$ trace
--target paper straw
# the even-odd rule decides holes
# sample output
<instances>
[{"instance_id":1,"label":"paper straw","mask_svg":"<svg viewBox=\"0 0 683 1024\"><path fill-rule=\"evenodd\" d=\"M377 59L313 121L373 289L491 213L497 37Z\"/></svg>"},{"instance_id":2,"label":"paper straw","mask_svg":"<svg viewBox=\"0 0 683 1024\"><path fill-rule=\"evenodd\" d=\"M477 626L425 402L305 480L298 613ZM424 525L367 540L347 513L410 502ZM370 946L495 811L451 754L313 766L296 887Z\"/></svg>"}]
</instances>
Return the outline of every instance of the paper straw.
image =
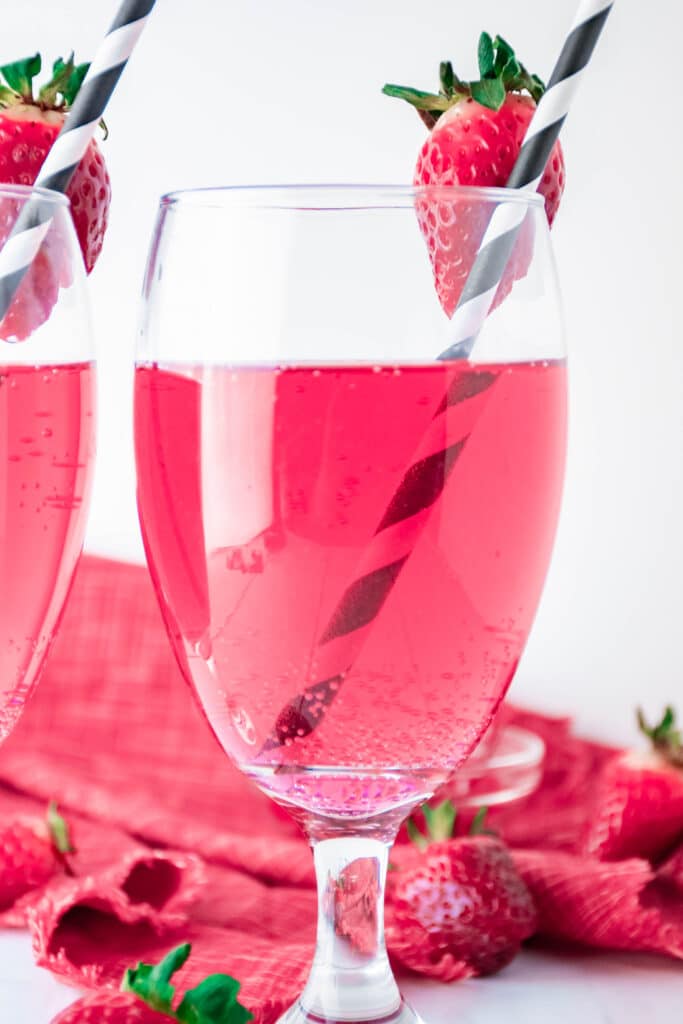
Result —
<instances>
[{"instance_id":1,"label":"paper straw","mask_svg":"<svg viewBox=\"0 0 683 1024\"><path fill-rule=\"evenodd\" d=\"M613 0L583 0L545 91L528 127L521 149L506 186L511 189L536 191L581 79L613 4ZM527 214L527 208L522 203L501 203L495 210L481 243L451 322L452 343L438 359L468 358L483 324L490 310L522 224Z\"/></svg>"},{"instance_id":2,"label":"paper straw","mask_svg":"<svg viewBox=\"0 0 683 1024\"><path fill-rule=\"evenodd\" d=\"M435 415L357 567L354 581L346 588L319 640L309 670L316 682L309 685L281 710L273 730L261 748L260 755L311 733L321 721L348 674L368 632L389 595L457 461L486 399L481 397L496 381L497 373L482 369L454 382ZM612 7L614 0L582 0L549 82L530 123L506 187L535 192L539 184L581 78ZM502 202L495 210L474 261L452 321L455 339L439 359L466 358L470 353L495 296L528 207L522 202Z\"/></svg>"},{"instance_id":3,"label":"paper straw","mask_svg":"<svg viewBox=\"0 0 683 1024\"><path fill-rule=\"evenodd\" d=\"M64 193L94 134L110 98L154 6L155 0L124 0L91 64L74 102L36 180L34 185ZM26 203L0 253L0 320L4 319L18 288L49 230L52 217L50 205L39 198Z\"/></svg>"}]
</instances>

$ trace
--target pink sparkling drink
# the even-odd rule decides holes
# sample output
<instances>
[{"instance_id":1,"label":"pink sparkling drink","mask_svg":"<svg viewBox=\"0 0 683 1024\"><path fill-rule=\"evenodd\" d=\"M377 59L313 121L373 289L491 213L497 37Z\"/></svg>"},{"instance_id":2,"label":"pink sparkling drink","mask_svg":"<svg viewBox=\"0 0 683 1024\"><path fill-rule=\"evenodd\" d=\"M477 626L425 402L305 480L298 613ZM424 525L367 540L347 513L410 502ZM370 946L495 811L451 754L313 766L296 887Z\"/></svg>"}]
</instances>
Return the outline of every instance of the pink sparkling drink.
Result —
<instances>
[{"instance_id":1,"label":"pink sparkling drink","mask_svg":"<svg viewBox=\"0 0 683 1024\"><path fill-rule=\"evenodd\" d=\"M0 365L0 662L0 741L5 738L18 718L39 673L57 627L83 541L95 447L94 398L94 365L88 362L54 365Z\"/></svg>"},{"instance_id":2,"label":"pink sparkling drink","mask_svg":"<svg viewBox=\"0 0 683 1024\"><path fill-rule=\"evenodd\" d=\"M315 647L445 392L457 378L477 371L473 364L288 366L280 368L141 364L136 372L135 405L139 508L150 567L175 652L219 741L242 769L281 802L332 816L361 817L412 804L430 792L464 760L490 722L512 678L536 610L552 546L563 478L565 439L565 364L557 361L486 366L497 378L484 397L463 449L410 554L319 725L308 734L264 750L279 714L315 679ZM457 419L444 445L459 441Z\"/></svg>"}]
</instances>

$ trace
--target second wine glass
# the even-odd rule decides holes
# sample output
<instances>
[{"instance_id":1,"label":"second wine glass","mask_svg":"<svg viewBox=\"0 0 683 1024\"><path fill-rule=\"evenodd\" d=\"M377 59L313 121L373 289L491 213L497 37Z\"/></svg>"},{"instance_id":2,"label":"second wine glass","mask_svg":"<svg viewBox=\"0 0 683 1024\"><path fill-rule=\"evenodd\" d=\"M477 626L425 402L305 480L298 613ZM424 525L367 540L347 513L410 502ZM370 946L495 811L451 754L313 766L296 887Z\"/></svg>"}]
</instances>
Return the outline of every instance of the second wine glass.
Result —
<instances>
[{"instance_id":1,"label":"second wine glass","mask_svg":"<svg viewBox=\"0 0 683 1024\"><path fill-rule=\"evenodd\" d=\"M0 742L9 734L19 717L40 674L65 605L83 543L95 456L95 370L84 264L66 197L56 192L15 185L0 185L0 245L20 214L28 206L51 224L40 250L18 288L0 326Z\"/></svg>"}]
</instances>

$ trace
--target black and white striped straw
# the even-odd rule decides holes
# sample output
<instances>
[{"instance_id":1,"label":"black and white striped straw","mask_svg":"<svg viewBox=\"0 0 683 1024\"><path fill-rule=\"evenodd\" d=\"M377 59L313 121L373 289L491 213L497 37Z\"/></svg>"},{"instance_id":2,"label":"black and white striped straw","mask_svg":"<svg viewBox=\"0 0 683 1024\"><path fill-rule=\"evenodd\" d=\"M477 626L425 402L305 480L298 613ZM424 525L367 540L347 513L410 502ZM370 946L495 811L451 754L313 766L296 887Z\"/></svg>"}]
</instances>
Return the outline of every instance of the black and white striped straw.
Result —
<instances>
[{"instance_id":1,"label":"black and white striped straw","mask_svg":"<svg viewBox=\"0 0 683 1024\"><path fill-rule=\"evenodd\" d=\"M156 0L123 0L116 16L95 56L74 102L35 182L36 186L64 193L94 134L116 85L143 30ZM35 202L29 201L25 205L0 253L0 321L4 318L23 278L36 255L50 227L52 212L48 205L39 198Z\"/></svg>"},{"instance_id":2,"label":"black and white striped straw","mask_svg":"<svg viewBox=\"0 0 683 1024\"><path fill-rule=\"evenodd\" d=\"M558 138L576 91L615 0L582 0L550 79L526 132L523 144L506 185L510 189L533 192L538 189L554 145ZM524 203L500 203L495 210L481 243L451 321L452 343L438 358L443 360L468 357L492 305L520 229L528 211Z\"/></svg>"},{"instance_id":3,"label":"black and white striped straw","mask_svg":"<svg viewBox=\"0 0 683 1024\"><path fill-rule=\"evenodd\" d=\"M316 644L309 672L313 680L283 707L257 757L310 735L317 728L338 693L414 547L462 452L487 400L486 392L498 380L496 371L475 367L469 375L456 379L440 403L356 568L352 580L343 593ZM507 187L528 191L536 191L582 75L613 5L613 0L582 0L545 92L530 123ZM490 308L527 210L525 202L501 202L492 216L453 316L454 342L439 359L467 359Z\"/></svg>"}]
</instances>

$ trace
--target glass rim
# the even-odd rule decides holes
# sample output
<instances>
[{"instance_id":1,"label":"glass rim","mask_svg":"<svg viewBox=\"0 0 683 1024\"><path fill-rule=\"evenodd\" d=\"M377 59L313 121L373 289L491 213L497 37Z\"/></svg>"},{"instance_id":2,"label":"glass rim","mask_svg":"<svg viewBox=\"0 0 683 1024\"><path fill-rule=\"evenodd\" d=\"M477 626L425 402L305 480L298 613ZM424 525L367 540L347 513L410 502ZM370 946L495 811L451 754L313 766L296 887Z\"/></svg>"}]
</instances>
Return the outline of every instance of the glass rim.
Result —
<instances>
[{"instance_id":1,"label":"glass rim","mask_svg":"<svg viewBox=\"0 0 683 1024\"><path fill-rule=\"evenodd\" d=\"M328 211L370 209L387 209L412 207L416 199L422 196L439 201L449 201L458 198L496 204L506 202L539 208L544 205L544 198L540 193L500 187L483 187L464 185L428 185L420 186L391 184L321 183L303 184L285 183L281 184L264 184L209 186L173 190L163 194L159 201L160 209L167 209L177 207L207 209L238 207L244 208ZM304 205L307 196L311 205Z\"/></svg>"},{"instance_id":2,"label":"glass rim","mask_svg":"<svg viewBox=\"0 0 683 1024\"><path fill-rule=\"evenodd\" d=\"M42 201L50 202L56 205L70 207L70 200L66 194L52 189L45 188L41 186L7 183L0 183L0 197L13 198L18 198L26 200L36 198Z\"/></svg>"}]
</instances>

